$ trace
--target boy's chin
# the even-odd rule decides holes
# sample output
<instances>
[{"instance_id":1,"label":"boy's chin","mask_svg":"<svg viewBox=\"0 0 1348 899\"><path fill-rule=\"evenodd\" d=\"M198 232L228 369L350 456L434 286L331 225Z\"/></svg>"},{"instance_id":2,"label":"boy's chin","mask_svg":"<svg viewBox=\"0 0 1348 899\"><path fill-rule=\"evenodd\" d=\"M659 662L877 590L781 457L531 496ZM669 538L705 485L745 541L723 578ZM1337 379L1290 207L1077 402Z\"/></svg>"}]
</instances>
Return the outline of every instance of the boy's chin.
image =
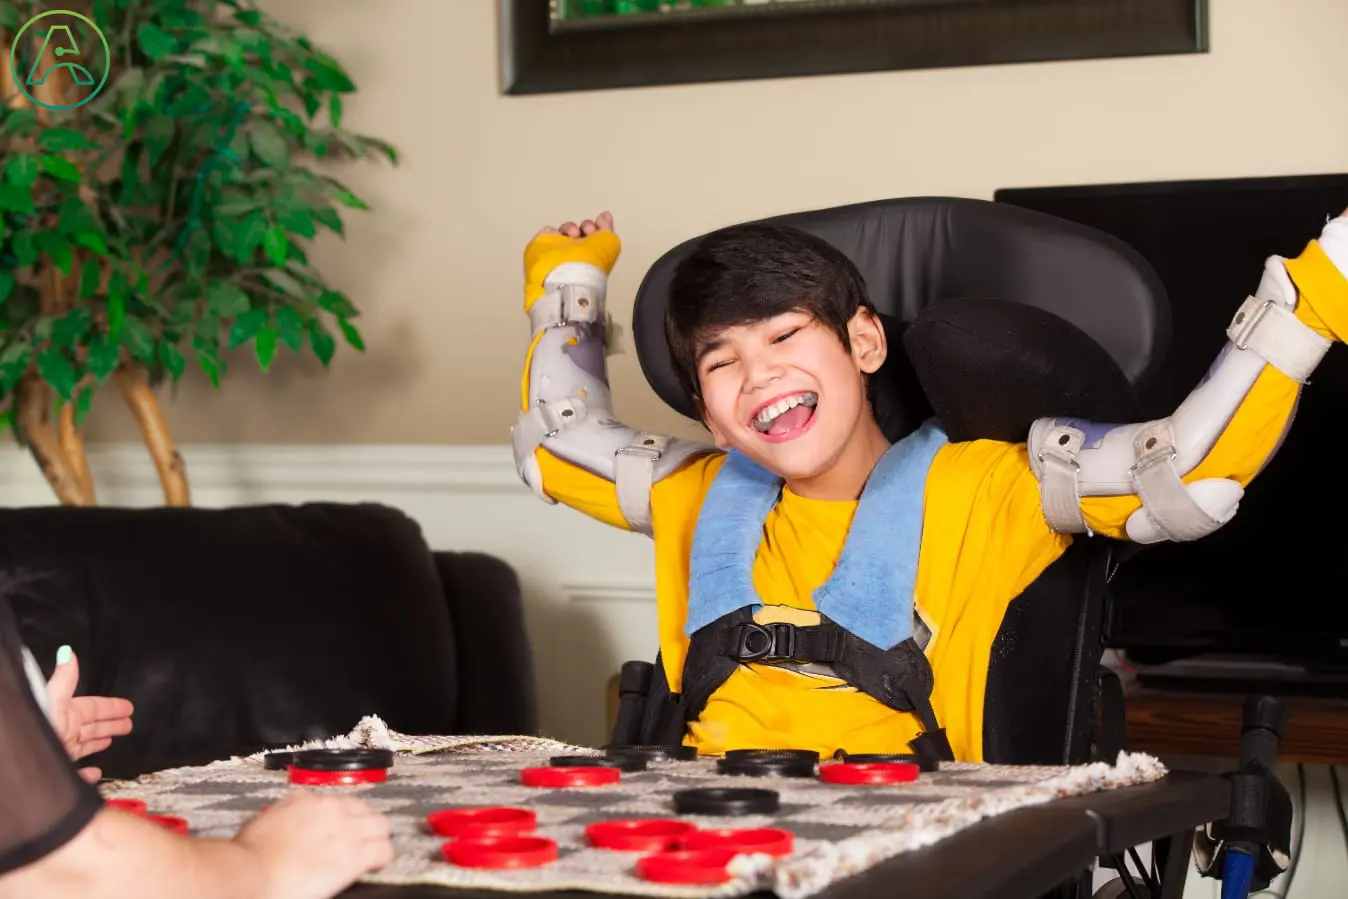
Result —
<instances>
[{"instance_id":1,"label":"boy's chin","mask_svg":"<svg viewBox=\"0 0 1348 899\"><path fill-rule=\"evenodd\" d=\"M817 438L822 435L807 434L798 439L784 442L775 442L751 438L745 441L735 441L731 448L740 452L774 475L790 482L814 478L828 470L832 464L836 453L830 453Z\"/></svg>"}]
</instances>

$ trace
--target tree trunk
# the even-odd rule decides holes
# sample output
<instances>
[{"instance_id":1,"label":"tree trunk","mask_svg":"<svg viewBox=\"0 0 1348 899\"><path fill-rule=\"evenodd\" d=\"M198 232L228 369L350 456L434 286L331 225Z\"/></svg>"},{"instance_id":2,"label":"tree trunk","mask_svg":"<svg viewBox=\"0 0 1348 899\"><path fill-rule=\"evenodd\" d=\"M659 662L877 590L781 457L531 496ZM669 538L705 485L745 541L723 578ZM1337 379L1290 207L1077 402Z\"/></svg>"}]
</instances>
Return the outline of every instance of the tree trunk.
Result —
<instances>
[{"instance_id":1,"label":"tree trunk","mask_svg":"<svg viewBox=\"0 0 1348 899\"><path fill-rule=\"evenodd\" d=\"M142 368L132 364L121 366L113 375L128 406L136 419L159 475L164 492L166 505L183 507L190 506L190 494L185 464L175 445L155 394L149 385Z\"/></svg>"},{"instance_id":2,"label":"tree trunk","mask_svg":"<svg viewBox=\"0 0 1348 899\"><path fill-rule=\"evenodd\" d=\"M81 480L69 464L53 430L50 415L52 404L51 389L36 372L29 371L22 379L15 400L14 422L24 436L29 450L56 496L63 505L76 506L93 506L93 497L85 493Z\"/></svg>"}]
</instances>

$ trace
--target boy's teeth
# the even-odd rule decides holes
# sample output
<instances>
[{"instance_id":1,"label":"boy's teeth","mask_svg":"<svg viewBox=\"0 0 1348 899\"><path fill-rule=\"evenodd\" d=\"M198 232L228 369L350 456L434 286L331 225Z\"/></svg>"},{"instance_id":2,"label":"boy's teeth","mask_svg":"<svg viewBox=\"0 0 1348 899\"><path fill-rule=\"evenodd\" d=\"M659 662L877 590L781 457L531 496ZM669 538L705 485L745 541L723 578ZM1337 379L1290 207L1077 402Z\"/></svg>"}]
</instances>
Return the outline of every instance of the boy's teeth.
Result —
<instances>
[{"instance_id":1,"label":"boy's teeth","mask_svg":"<svg viewBox=\"0 0 1348 899\"><path fill-rule=\"evenodd\" d=\"M798 405L804 404L812 407L817 404L817 394L810 392L787 397L763 409L758 413L753 422L754 426L760 430L766 431L774 419L788 410Z\"/></svg>"}]
</instances>

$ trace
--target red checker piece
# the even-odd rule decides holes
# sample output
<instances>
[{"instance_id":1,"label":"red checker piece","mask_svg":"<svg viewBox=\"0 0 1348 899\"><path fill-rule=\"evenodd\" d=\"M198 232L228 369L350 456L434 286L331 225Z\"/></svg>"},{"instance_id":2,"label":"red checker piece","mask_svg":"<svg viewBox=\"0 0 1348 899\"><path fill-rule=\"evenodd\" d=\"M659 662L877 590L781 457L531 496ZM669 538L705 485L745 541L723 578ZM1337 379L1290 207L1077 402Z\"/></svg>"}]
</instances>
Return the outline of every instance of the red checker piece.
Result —
<instances>
[{"instance_id":1,"label":"red checker piece","mask_svg":"<svg viewBox=\"0 0 1348 899\"><path fill-rule=\"evenodd\" d=\"M536 826L536 813L527 809L507 807L478 807L441 810L428 815L426 820L432 831L438 835L449 837L477 837L517 835L533 831Z\"/></svg>"},{"instance_id":2,"label":"red checker piece","mask_svg":"<svg viewBox=\"0 0 1348 899\"><path fill-rule=\"evenodd\" d=\"M855 785L862 784L891 784L913 782L919 778L920 768L918 764L906 762L862 763L839 763L822 764L819 769L819 779L827 783Z\"/></svg>"},{"instance_id":3,"label":"red checker piece","mask_svg":"<svg viewBox=\"0 0 1348 899\"><path fill-rule=\"evenodd\" d=\"M449 841L442 846L442 853L448 862L461 867L498 869L539 867L558 859L558 847L554 840L536 836L501 836L497 837L467 838Z\"/></svg>"},{"instance_id":4,"label":"red checker piece","mask_svg":"<svg viewBox=\"0 0 1348 899\"><path fill-rule=\"evenodd\" d=\"M123 798L105 799L105 805L111 808L117 808L138 815L143 816L147 816L147 803L142 800Z\"/></svg>"},{"instance_id":5,"label":"red checker piece","mask_svg":"<svg viewBox=\"0 0 1348 899\"><path fill-rule=\"evenodd\" d=\"M660 851L673 849L683 837L697 828L692 823L675 819L620 819L594 823L586 827L586 834L589 841L594 847L623 851Z\"/></svg>"},{"instance_id":6,"label":"red checker piece","mask_svg":"<svg viewBox=\"0 0 1348 899\"><path fill-rule=\"evenodd\" d=\"M671 884L713 884L724 883L732 879L726 867L737 854L735 850L726 848L666 851L645 856L638 860L636 870L640 877L651 882Z\"/></svg>"},{"instance_id":7,"label":"red checker piece","mask_svg":"<svg viewBox=\"0 0 1348 899\"><path fill-rule=\"evenodd\" d=\"M534 787L573 787L596 786L618 783L621 779L621 771L614 767L537 767L521 769L520 778L523 785Z\"/></svg>"},{"instance_id":8,"label":"red checker piece","mask_svg":"<svg viewBox=\"0 0 1348 899\"><path fill-rule=\"evenodd\" d=\"M318 771L299 768L292 765L289 769L289 780L292 784L312 786L342 786L367 784L385 782L388 777L387 769L379 768L360 770Z\"/></svg>"},{"instance_id":9,"label":"red checker piece","mask_svg":"<svg viewBox=\"0 0 1348 899\"><path fill-rule=\"evenodd\" d=\"M176 833L186 835L189 831L189 825L187 820L181 817L171 816L150 815L146 817L152 822L166 829Z\"/></svg>"},{"instance_id":10,"label":"red checker piece","mask_svg":"<svg viewBox=\"0 0 1348 899\"><path fill-rule=\"evenodd\" d=\"M728 849L740 854L752 854L757 853L779 856L789 855L793 851L794 835L789 831L773 828L745 828L741 829L720 829L700 830L687 834L679 840L680 848L690 850Z\"/></svg>"}]
</instances>

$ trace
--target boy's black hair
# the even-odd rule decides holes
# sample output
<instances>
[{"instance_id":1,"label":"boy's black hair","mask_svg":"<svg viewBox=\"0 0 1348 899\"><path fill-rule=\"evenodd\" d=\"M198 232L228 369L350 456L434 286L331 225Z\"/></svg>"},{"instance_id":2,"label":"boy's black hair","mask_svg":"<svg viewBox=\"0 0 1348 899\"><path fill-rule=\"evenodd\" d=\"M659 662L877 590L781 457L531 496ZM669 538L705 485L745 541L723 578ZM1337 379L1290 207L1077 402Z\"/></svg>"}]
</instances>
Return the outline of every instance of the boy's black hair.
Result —
<instances>
[{"instance_id":1,"label":"boy's black hair","mask_svg":"<svg viewBox=\"0 0 1348 899\"><path fill-rule=\"evenodd\" d=\"M848 324L860 307L876 312L868 297L864 280L851 260L826 241L795 228L764 224L747 224L728 227L706 235L678 265L671 279L664 325L666 341L681 385L689 397L700 398L697 357L701 344L718 331L733 326L750 324L793 311L806 312L836 333L846 350L851 351Z\"/></svg>"}]
</instances>

